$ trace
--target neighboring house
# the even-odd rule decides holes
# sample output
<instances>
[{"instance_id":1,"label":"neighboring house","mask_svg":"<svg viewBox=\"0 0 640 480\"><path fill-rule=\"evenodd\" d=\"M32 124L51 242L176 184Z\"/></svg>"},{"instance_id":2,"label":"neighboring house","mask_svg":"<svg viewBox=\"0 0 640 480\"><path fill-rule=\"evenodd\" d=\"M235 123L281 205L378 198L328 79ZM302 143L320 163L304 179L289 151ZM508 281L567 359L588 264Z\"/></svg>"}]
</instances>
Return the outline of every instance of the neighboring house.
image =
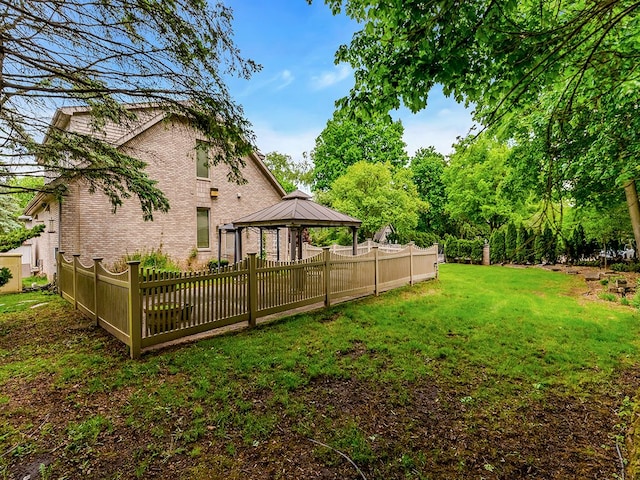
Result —
<instances>
[{"instance_id":1,"label":"neighboring house","mask_svg":"<svg viewBox=\"0 0 640 480\"><path fill-rule=\"evenodd\" d=\"M389 238L395 231L391 225L387 225L378 230L374 235L373 240L375 242L384 244L389 243Z\"/></svg>"},{"instance_id":2,"label":"neighboring house","mask_svg":"<svg viewBox=\"0 0 640 480\"><path fill-rule=\"evenodd\" d=\"M87 185L81 180L72 181L61 201L50 195L39 193L27 206L25 213L30 219L27 226L43 223L47 226L42 236L31 240L31 263L50 278L56 270L55 256L58 249L68 255L78 253L83 264L89 264L95 256L103 259L103 263L108 266L121 259L125 254L159 249L179 262L195 261L201 263L218 256L218 227L279 201L285 192L263 163L261 155L256 153L245 158L246 166L242 172L247 183L243 185L228 182L226 165L207 166L207 144L184 119L166 116L165 112L146 104L136 104L129 107L136 112L139 120L133 129L126 130L115 124L107 125L100 137L130 155L147 163L146 171L169 200L171 209L166 213L154 212L154 221L144 221L139 203L134 199L125 199L115 214L107 196L99 192L89 193ZM87 108L61 108L53 115L52 126L73 131L91 133L90 118ZM234 259L234 237L226 233L222 236L221 249L223 257ZM258 251L258 233L248 230L243 235L244 251Z\"/></svg>"}]
</instances>

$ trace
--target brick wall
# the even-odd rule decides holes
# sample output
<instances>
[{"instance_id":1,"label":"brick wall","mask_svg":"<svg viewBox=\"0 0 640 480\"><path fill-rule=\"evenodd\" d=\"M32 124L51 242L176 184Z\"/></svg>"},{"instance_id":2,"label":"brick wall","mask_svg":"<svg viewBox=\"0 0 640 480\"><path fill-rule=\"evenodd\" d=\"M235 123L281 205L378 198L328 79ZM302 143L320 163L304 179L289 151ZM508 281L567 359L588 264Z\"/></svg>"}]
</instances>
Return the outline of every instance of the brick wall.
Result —
<instances>
[{"instance_id":1,"label":"brick wall","mask_svg":"<svg viewBox=\"0 0 640 480\"><path fill-rule=\"evenodd\" d=\"M71 186L62 203L61 249L67 254L80 253L82 262L88 265L93 257L102 257L106 265L112 264L127 253L160 248L178 262L186 263L190 254L196 247L196 207L210 208L210 248L197 250L197 262L202 263L217 256L217 227L280 201L281 194L262 173L253 157L247 158L243 174L249 183L242 185L227 182L227 168L223 165L211 167L208 180L196 179L196 133L181 121L159 122L125 144L123 150L148 164L146 171L150 177L158 181L158 186L168 198L171 207L168 213L155 212L153 221L144 222L138 199L125 199L123 205L114 213L107 197L99 192L90 195L86 186L79 182ZM244 253L258 250L258 232L248 232L242 236ZM218 188L218 198L212 198L209 191L213 187ZM227 250L223 236L223 256ZM280 238L286 239L283 231ZM40 258L45 258L43 249Z\"/></svg>"}]
</instances>

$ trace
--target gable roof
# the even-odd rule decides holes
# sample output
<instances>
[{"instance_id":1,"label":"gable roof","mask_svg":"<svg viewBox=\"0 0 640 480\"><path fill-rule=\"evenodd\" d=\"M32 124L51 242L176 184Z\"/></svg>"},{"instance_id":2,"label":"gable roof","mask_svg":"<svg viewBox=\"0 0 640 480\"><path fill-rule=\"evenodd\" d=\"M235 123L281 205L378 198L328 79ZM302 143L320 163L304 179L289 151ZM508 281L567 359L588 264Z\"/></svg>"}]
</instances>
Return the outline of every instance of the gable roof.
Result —
<instances>
[{"instance_id":1,"label":"gable roof","mask_svg":"<svg viewBox=\"0 0 640 480\"><path fill-rule=\"evenodd\" d=\"M281 198L281 202L239 219L233 222L233 227L247 227L251 226L264 227L316 227L339 226L359 227L362 222L358 219L311 201L311 197L299 189Z\"/></svg>"},{"instance_id":2,"label":"gable roof","mask_svg":"<svg viewBox=\"0 0 640 480\"><path fill-rule=\"evenodd\" d=\"M161 110L156 103L134 103L125 105L127 109L136 113L137 119L131 123L120 124L108 121L100 131L96 131L91 124L90 107L83 106L63 107L57 109L50 124L50 129L54 128L71 131L96 137L113 146L120 146L162 120L167 116L167 112ZM48 133L42 142L46 144Z\"/></svg>"}]
</instances>

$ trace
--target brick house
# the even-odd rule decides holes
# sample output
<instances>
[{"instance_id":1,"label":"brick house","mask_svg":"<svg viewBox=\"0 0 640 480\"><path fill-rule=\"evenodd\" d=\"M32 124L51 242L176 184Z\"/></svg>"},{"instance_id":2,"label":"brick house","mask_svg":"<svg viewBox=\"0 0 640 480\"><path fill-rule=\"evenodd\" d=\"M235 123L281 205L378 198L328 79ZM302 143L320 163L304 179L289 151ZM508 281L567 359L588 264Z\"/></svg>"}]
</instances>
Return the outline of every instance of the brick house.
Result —
<instances>
[{"instance_id":1,"label":"brick house","mask_svg":"<svg viewBox=\"0 0 640 480\"><path fill-rule=\"evenodd\" d=\"M155 212L153 221L144 221L139 203L134 199L125 199L114 214L107 195L98 192L90 194L85 183L77 179L71 183L61 201L50 195L39 193L27 206L25 213L30 219L26 226L44 223L47 229L41 236L31 241L31 264L50 277L55 273L55 254L59 250L69 254L79 253L81 262L89 264L95 256L103 258L103 263L108 266L121 259L126 254L160 249L174 260L183 264L189 262L204 263L218 255L218 227L228 223L237 218L278 202L285 192L264 164L260 153L254 153L245 158L246 166L242 172L247 183L243 185L227 182L227 166L207 166L207 145L184 120L176 117L167 118L165 113L149 105L130 105L137 115L136 125L127 129L115 124L107 125L102 134L105 140L130 155L147 163L146 171L170 201L170 209L167 213ZM87 108L60 108L53 117L52 125L71 131L90 133L90 119ZM233 234L220 235L222 256L233 259L235 245ZM246 251L257 251L259 238L257 231L244 231L242 240Z\"/></svg>"}]
</instances>

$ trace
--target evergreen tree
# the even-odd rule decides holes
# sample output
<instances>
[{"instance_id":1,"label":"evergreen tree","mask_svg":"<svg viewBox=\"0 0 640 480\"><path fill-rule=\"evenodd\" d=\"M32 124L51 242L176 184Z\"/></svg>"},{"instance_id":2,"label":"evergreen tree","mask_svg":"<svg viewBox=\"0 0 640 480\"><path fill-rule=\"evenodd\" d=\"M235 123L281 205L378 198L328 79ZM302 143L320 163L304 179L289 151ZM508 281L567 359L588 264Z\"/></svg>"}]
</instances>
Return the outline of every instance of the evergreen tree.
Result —
<instances>
[{"instance_id":1,"label":"evergreen tree","mask_svg":"<svg viewBox=\"0 0 640 480\"><path fill-rule=\"evenodd\" d=\"M505 260L508 262L514 262L516 254L517 248L517 230L515 225L511 221L507 227L505 235L505 250L506 256Z\"/></svg>"},{"instance_id":2,"label":"evergreen tree","mask_svg":"<svg viewBox=\"0 0 640 480\"><path fill-rule=\"evenodd\" d=\"M534 240L534 263L538 264L541 263L544 256L544 241L543 237L542 232L536 232Z\"/></svg>"},{"instance_id":3,"label":"evergreen tree","mask_svg":"<svg viewBox=\"0 0 640 480\"><path fill-rule=\"evenodd\" d=\"M554 264L557 262L557 243L556 236L548 224L544 229L543 234L543 256L547 263Z\"/></svg>"},{"instance_id":4,"label":"evergreen tree","mask_svg":"<svg viewBox=\"0 0 640 480\"><path fill-rule=\"evenodd\" d=\"M522 264L526 263L527 259L527 246L528 240L527 231L525 226L521 224L517 231L516 252L515 259L516 263Z\"/></svg>"},{"instance_id":5,"label":"evergreen tree","mask_svg":"<svg viewBox=\"0 0 640 480\"><path fill-rule=\"evenodd\" d=\"M571 239L571 243L573 252L573 257L574 261L580 261L585 255L587 251L587 245L584 228L580 223L574 229L572 233Z\"/></svg>"},{"instance_id":6,"label":"evergreen tree","mask_svg":"<svg viewBox=\"0 0 640 480\"><path fill-rule=\"evenodd\" d=\"M505 234L503 229L499 229L494 231L491 236L490 241L490 255L492 263L503 263L505 260Z\"/></svg>"}]
</instances>

